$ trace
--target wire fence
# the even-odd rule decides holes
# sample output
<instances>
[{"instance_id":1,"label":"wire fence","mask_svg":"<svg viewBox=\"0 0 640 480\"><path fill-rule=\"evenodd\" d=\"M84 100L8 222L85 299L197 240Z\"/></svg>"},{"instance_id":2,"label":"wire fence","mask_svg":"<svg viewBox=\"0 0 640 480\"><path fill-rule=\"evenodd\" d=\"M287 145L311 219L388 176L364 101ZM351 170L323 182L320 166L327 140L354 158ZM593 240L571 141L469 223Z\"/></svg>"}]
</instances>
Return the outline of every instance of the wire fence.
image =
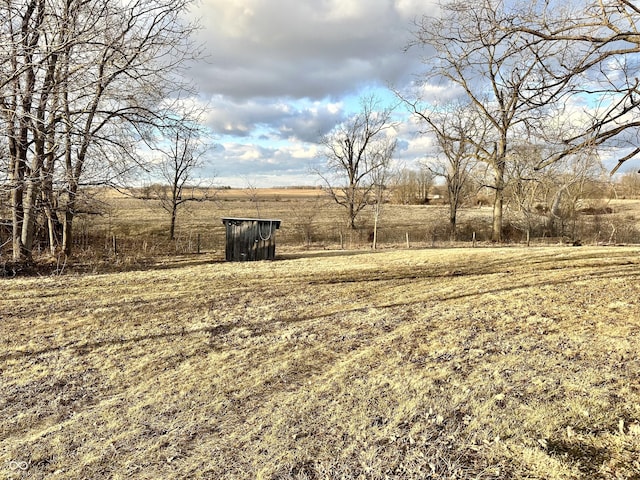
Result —
<instances>
[{"instance_id":1,"label":"wire fence","mask_svg":"<svg viewBox=\"0 0 640 480\"><path fill-rule=\"evenodd\" d=\"M98 228L86 223L80 223L74 233L73 252L78 255L101 257L117 255L141 255L148 256L174 254L193 254L204 253L224 255L225 243L225 230L222 225L195 228L177 229L174 240L169 240L165 232L151 234L119 232L110 227ZM640 244L640 230L636 222L622 216L604 215L600 216L582 216L549 228L549 225L540 223L526 228L519 224L507 221L503 229L503 243L514 245L553 245L560 244L589 245L612 244ZM473 246L491 243L491 223L487 221L464 221L457 226L455 240L451 239L449 223L444 219L438 222L427 222L423 224L383 226L376 231L376 244L378 248L444 247ZM277 250L292 248L327 249L359 249L372 247L374 233L371 226L365 226L354 230L338 225L328 228L326 224L283 222L281 228L275 234ZM10 228L0 229L0 257L6 258L11 255L12 243ZM40 238L35 244L34 254L46 254L50 249L46 238Z\"/></svg>"}]
</instances>

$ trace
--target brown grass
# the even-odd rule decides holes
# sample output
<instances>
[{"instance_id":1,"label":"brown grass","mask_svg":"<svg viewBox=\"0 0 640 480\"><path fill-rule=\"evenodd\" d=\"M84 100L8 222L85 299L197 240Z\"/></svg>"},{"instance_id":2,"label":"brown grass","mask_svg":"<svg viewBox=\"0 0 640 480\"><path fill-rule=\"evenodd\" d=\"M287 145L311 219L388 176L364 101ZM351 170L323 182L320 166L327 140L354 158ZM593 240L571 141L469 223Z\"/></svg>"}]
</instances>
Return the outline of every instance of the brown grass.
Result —
<instances>
[{"instance_id":1,"label":"brown grass","mask_svg":"<svg viewBox=\"0 0 640 480\"><path fill-rule=\"evenodd\" d=\"M255 217L281 219L282 223L277 235L278 251L290 251L294 249L336 249L342 246L348 249L367 248L372 244L369 239L373 228L373 214L370 208L364 209L359 218L360 229L354 232L346 227L345 209L333 202L319 189L217 190L214 200L187 204L179 213L177 225L177 238L175 242L168 242L169 217L156 202L139 200L111 191L98 191L95 197L102 200L101 215L80 215L74 225L79 243L75 252L83 253L85 234L89 236L89 257L99 257L110 252L113 236L117 237L119 253L130 258L139 255L151 256L173 252L182 253L195 253L199 244L201 252L224 257L224 230L221 217ZM448 207L444 205L399 205L387 204L383 208L379 224L378 243L380 248L404 247L408 235L411 247L430 246L453 246L448 240ZM576 222L587 225L598 224L577 238L585 245L628 243L640 243L640 200L614 200L606 204L614 210L612 215L581 216L577 221L567 222L567 230ZM463 207L458 214L459 246L471 246L474 231L479 241L487 243L491 233L491 207ZM512 228L506 239L513 244L525 244L526 233ZM533 244L558 244L575 238L532 238Z\"/></svg>"},{"instance_id":2,"label":"brown grass","mask_svg":"<svg viewBox=\"0 0 640 480\"><path fill-rule=\"evenodd\" d=\"M639 248L557 247L387 251L380 253L330 251L282 255L279 261L241 264L222 264L209 255L164 259L151 270L97 275L73 275L0 280L0 478L298 479L402 479L421 478L528 479L633 478L640 476L640 387L636 378L640 367Z\"/></svg>"}]
</instances>

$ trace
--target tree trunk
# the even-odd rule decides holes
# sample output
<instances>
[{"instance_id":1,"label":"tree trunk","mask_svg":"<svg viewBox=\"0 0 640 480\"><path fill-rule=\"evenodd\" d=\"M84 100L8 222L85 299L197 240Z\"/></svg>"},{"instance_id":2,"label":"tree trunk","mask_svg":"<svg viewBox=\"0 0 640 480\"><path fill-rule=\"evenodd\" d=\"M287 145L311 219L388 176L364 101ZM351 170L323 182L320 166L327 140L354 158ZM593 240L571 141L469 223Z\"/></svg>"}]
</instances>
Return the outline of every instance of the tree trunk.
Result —
<instances>
[{"instance_id":1,"label":"tree trunk","mask_svg":"<svg viewBox=\"0 0 640 480\"><path fill-rule=\"evenodd\" d=\"M23 254L22 233L22 224L24 216L23 213L23 188L21 182L20 182L13 187L12 196L12 237L13 261L20 261L24 260Z\"/></svg>"},{"instance_id":2,"label":"tree trunk","mask_svg":"<svg viewBox=\"0 0 640 480\"><path fill-rule=\"evenodd\" d=\"M502 235L503 215L503 189L496 189L493 210L492 241L499 243L501 243L503 239Z\"/></svg>"},{"instance_id":3,"label":"tree trunk","mask_svg":"<svg viewBox=\"0 0 640 480\"><path fill-rule=\"evenodd\" d=\"M55 210L55 200L53 190L53 173L55 158L51 152L47 157L47 163L44 168L44 172L41 191L41 200L47 224L48 241L50 254L55 257L59 241L60 223ZM55 144L52 139L47 150L53 152Z\"/></svg>"},{"instance_id":4,"label":"tree trunk","mask_svg":"<svg viewBox=\"0 0 640 480\"><path fill-rule=\"evenodd\" d=\"M504 184L505 166L504 160L498 160L495 169L496 178L495 179L495 196L493 210L492 241L499 243L503 241L502 229L503 223Z\"/></svg>"},{"instance_id":5,"label":"tree trunk","mask_svg":"<svg viewBox=\"0 0 640 480\"><path fill-rule=\"evenodd\" d=\"M22 241L22 232L24 217L24 187L25 163L19 154L12 152L11 178L12 188L12 192L11 196L12 202L11 208L12 212L12 240L13 260L17 262L27 260L26 253Z\"/></svg>"},{"instance_id":6,"label":"tree trunk","mask_svg":"<svg viewBox=\"0 0 640 480\"><path fill-rule=\"evenodd\" d=\"M456 211L452 209L450 216L449 222L450 234L449 239L450 237L450 241L455 242L457 239L457 215Z\"/></svg>"},{"instance_id":7,"label":"tree trunk","mask_svg":"<svg viewBox=\"0 0 640 480\"><path fill-rule=\"evenodd\" d=\"M449 233L449 237L450 241L455 242L457 239L457 228L456 230L457 222L457 218L458 200L456 196L456 192L449 190L449 204L450 208L449 219L449 226L450 230Z\"/></svg>"},{"instance_id":8,"label":"tree trunk","mask_svg":"<svg viewBox=\"0 0 640 480\"><path fill-rule=\"evenodd\" d=\"M372 249L377 249L377 232L379 212L379 205L377 205L373 208L375 208L374 215L374 225L373 234Z\"/></svg>"},{"instance_id":9,"label":"tree trunk","mask_svg":"<svg viewBox=\"0 0 640 480\"><path fill-rule=\"evenodd\" d=\"M350 229L352 230L356 230L356 226L355 221L356 217L354 201L356 200L352 200L349 205L349 221Z\"/></svg>"},{"instance_id":10,"label":"tree trunk","mask_svg":"<svg viewBox=\"0 0 640 480\"><path fill-rule=\"evenodd\" d=\"M22 247L27 259L31 259L34 245L37 211L37 199L40 192L36 181L31 177L26 183L26 190L24 194L23 203L24 207L23 214L23 219L21 235Z\"/></svg>"},{"instance_id":11,"label":"tree trunk","mask_svg":"<svg viewBox=\"0 0 640 480\"><path fill-rule=\"evenodd\" d=\"M179 170L177 167L174 174L173 182L171 186L171 208L170 213L171 217L170 222L170 239L171 241L175 240L175 228L176 224L177 212L178 207L181 200L181 194L182 190L180 184ZM176 138L176 142L178 142L179 138ZM176 143L176 152L178 147ZM176 155L175 159L179 158Z\"/></svg>"},{"instance_id":12,"label":"tree trunk","mask_svg":"<svg viewBox=\"0 0 640 480\"><path fill-rule=\"evenodd\" d=\"M71 256L72 252L73 228L73 223L75 211L77 192L78 187L76 182L72 182L68 187L67 198L64 215L62 239L62 251L67 256Z\"/></svg>"},{"instance_id":13,"label":"tree trunk","mask_svg":"<svg viewBox=\"0 0 640 480\"><path fill-rule=\"evenodd\" d=\"M71 242L73 233L72 229L73 221L73 215L70 211L66 211L64 217L63 228L62 251L66 256L70 256L72 252L72 247Z\"/></svg>"},{"instance_id":14,"label":"tree trunk","mask_svg":"<svg viewBox=\"0 0 640 480\"><path fill-rule=\"evenodd\" d=\"M171 213L170 230L170 240L175 240L175 230L177 211L177 206L174 202Z\"/></svg>"},{"instance_id":15,"label":"tree trunk","mask_svg":"<svg viewBox=\"0 0 640 480\"><path fill-rule=\"evenodd\" d=\"M49 247L49 251L52 256L55 256L58 242L57 231L56 219L53 218L55 214L52 209L50 205L45 204L44 208L45 214L47 221L47 228Z\"/></svg>"}]
</instances>

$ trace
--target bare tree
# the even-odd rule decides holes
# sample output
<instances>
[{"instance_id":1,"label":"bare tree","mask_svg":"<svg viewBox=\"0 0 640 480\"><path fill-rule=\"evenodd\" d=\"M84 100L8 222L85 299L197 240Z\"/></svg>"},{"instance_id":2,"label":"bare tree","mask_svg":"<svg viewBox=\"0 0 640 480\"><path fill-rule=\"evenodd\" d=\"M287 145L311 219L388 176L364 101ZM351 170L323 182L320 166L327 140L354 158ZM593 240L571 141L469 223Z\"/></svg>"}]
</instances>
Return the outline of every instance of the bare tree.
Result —
<instances>
[{"instance_id":1,"label":"bare tree","mask_svg":"<svg viewBox=\"0 0 640 480\"><path fill-rule=\"evenodd\" d=\"M13 259L27 258L31 253L30 241L35 217L36 186L43 160L41 149L32 154L37 139L38 147L42 146L42 127L44 112L52 86L56 61L51 48L38 48L42 44L43 32L48 24L45 14L46 6L44 1L32 0L21 5L15 5L10 2L4 3L0 12L2 41L0 80L1 92L0 101L6 141L9 153L9 185L11 192Z\"/></svg>"},{"instance_id":2,"label":"bare tree","mask_svg":"<svg viewBox=\"0 0 640 480\"><path fill-rule=\"evenodd\" d=\"M507 173L506 205L511 214L511 224L526 234L527 241L529 241L536 225L536 220L544 218L549 209L545 204L546 194L552 184L552 180L556 174L551 167L541 170L535 169L540 161L542 153L540 148L533 144L520 144L512 150L512 156Z\"/></svg>"},{"instance_id":3,"label":"bare tree","mask_svg":"<svg viewBox=\"0 0 640 480\"><path fill-rule=\"evenodd\" d=\"M366 206L375 183L372 174L391 160L397 143L386 135L394 126L391 117L393 108L381 107L380 101L374 96L361 98L360 104L361 110L321 139L326 161L325 168L316 172L325 183L327 192L335 202L347 209L348 223L351 229L356 229L356 217Z\"/></svg>"},{"instance_id":4,"label":"bare tree","mask_svg":"<svg viewBox=\"0 0 640 480\"><path fill-rule=\"evenodd\" d=\"M201 181L195 177L196 172L205 165L205 155L208 148L203 131L195 127L193 123L180 121L166 139L169 143L164 147L158 147L161 157L155 169L165 183L152 188L148 197L159 200L162 207L169 214L170 220L169 236L171 240L175 240L175 231L179 208L189 202L196 202L212 200L210 185L203 185Z\"/></svg>"},{"instance_id":5,"label":"bare tree","mask_svg":"<svg viewBox=\"0 0 640 480\"><path fill-rule=\"evenodd\" d=\"M387 189L391 176L390 164L391 158L389 155L386 159L381 159L378 163L377 167L371 172L371 180L372 186L370 203L372 203L374 223L373 230L372 249L376 249L378 242L378 229L380 218L384 204L388 201L387 196Z\"/></svg>"},{"instance_id":6,"label":"bare tree","mask_svg":"<svg viewBox=\"0 0 640 480\"><path fill-rule=\"evenodd\" d=\"M561 237L566 235L577 241L578 231L576 224L580 210L600 210L600 204L606 196L603 186L609 182L602 182L604 171L601 161L595 151L583 151L581 156L566 157L542 169L538 168L544 152L539 145L523 143L512 151L506 194L508 200L507 207L510 212L513 225L527 234L529 239L535 228L542 229L541 234ZM600 187L597 192L591 191L596 185Z\"/></svg>"},{"instance_id":7,"label":"bare tree","mask_svg":"<svg viewBox=\"0 0 640 480\"><path fill-rule=\"evenodd\" d=\"M414 113L427 127L427 131L435 136L438 148L442 155L430 161L424 162L428 169L435 175L445 180L449 210L449 220L450 240L455 241L457 237L457 212L470 186L470 177L471 171L477 162L487 129L482 115L477 115L473 104L467 104L454 101L450 103L433 109L429 112L414 109Z\"/></svg>"},{"instance_id":8,"label":"bare tree","mask_svg":"<svg viewBox=\"0 0 640 480\"><path fill-rule=\"evenodd\" d=\"M433 184L433 173L423 165L419 165L418 169L412 169L405 167L400 168L392 174L389 181L391 190L392 201L405 205L416 204L424 204L428 203L429 199L428 195Z\"/></svg>"},{"instance_id":9,"label":"bare tree","mask_svg":"<svg viewBox=\"0 0 640 480\"><path fill-rule=\"evenodd\" d=\"M554 235L563 236L567 235L574 240L579 240L576 228L570 228L569 222L574 222L580 209L587 206L585 202L589 187L602 179L604 172L600 158L594 150L590 151L583 150L581 156L568 157L554 162L553 166L557 173L550 178L547 203L549 206L547 228Z\"/></svg>"},{"instance_id":10,"label":"bare tree","mask_svg":"<svg viewBox=\"0 0 640 480\"><path fill-rule=\"evenodd\" d=\"M145 137L149 130L163 125L171 106L166 101L170 94L184 87L172 73L196 51L189 44L189 37L194 27L184 23L180 17L190 0L145 0L114 2L107 0L69 0L62 2L29 0L22 2L5 1L0 4L0 116L2 121L4 138L9 150L9 182L12 194L13 256L15 260L30 260L32 253L36 218L44 212L53 238L52 225L62 215L62 251L69 256L72 246L72 228L78 193L82 185L107 185L141 159L136 155L136 143Z\"/></svg>"},{"instance_id":11,"label":"bare tree","mask_svg":"<svg viewBox=\"0 0 640 480\"><path fill-rule=\"evenodd\" d=\"M628 171L621 176L619 180L619 185L620 193L623 197L636 198L640 197L640 174L635 171Z\"/></svg>"},{"instance_id":12,"label":"bare tree","mask_svg":"<svg viewBox=\"0 0 640 480\"><path fill-rule=\"evenodd\" d=\"M423 80L423 86L432 82L445 86L451 91L456 91L469 102L483 119L488 129L479 137L468 136L467 140L477 152L478 158L492 168L494 176L491 186L495 193L493 213L492 239L500 242L502 238L503 210L506 167L512 142L516 139L528 136L530 129L539 125L541 118L549 107L537 91L534 95L531 85L537 85L541 73L535 59L554 55L555 44L536 44L529 41L529 36L508 35L523 14L518 5L490 0L476 0L469 2L453 1L442 5L438 17L425 16L416 24L415 39L411 46L422 46L435 52L423 60L429 69ZM426 110L418 101L411 101L410 105L417 114ZM529 101L530 97L536 95L540 104Z\"/></svg>"},{"instance_id":13,"label":"bare tree","mask_svg":"<svg viewBox=\"0 0 640 480\"><path fill-rule=\"evenodd\" d=\"M260 192L255 182L247 178L246 183L246 187L244 193L248 198L251 203L255 206L257 218L261 218L261 212L260 208L262 199L261 200Z\"/></svg>"},{"instance_id":14,"label":"bare tree","mask_svg":"<svg viewBox=\"0 0 640 480\"><path fill-rule=\"evenodd\" d=\"M293 204L289 207L288 215L293 228L295 231L299 232L304 241L306 246L309 247L313 240L316 225L315 224L319 213L325 209L330 201L325 195L319 193L311 199L305 200L305 206L301 209L298 203Z\"/></svg>"}]
</instances>

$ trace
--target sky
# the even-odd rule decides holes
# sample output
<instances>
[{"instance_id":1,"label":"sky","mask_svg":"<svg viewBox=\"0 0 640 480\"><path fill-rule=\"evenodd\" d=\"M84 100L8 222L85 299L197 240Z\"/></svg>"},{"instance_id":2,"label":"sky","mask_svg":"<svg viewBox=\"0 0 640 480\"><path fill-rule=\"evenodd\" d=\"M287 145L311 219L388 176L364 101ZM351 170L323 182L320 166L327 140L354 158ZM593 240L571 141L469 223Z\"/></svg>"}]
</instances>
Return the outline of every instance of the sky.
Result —
<instances>
[{"instance_id":1,"label":"sky","mask_svg":"<svg viewBox=\"0 0 640 480\"><path fill-rule=\"evenodd\" d=\"M358 99L363 95L374 94L390 105L399 101L389 88L403 90L424 70L418 49L404 50L411 39L414 19L434 12L435 0L201 0L190 10L190 17L197 20L202 28L195 41L204 47L202 60L190 66L188 72L200 93L200 100L207 105L206 123L212 134L212 144L204 176L215 175L215 184L240 188L303 185L320 185L320 178L309 172L321 159L318 139L358 109ZM431 145L430 139L416 134L410 122L403 122L398 129L399 147L396 162L410 167L427 155ZM398 107L398 115L402 115L403 107Z\"/></svg>"}]
</instances>

